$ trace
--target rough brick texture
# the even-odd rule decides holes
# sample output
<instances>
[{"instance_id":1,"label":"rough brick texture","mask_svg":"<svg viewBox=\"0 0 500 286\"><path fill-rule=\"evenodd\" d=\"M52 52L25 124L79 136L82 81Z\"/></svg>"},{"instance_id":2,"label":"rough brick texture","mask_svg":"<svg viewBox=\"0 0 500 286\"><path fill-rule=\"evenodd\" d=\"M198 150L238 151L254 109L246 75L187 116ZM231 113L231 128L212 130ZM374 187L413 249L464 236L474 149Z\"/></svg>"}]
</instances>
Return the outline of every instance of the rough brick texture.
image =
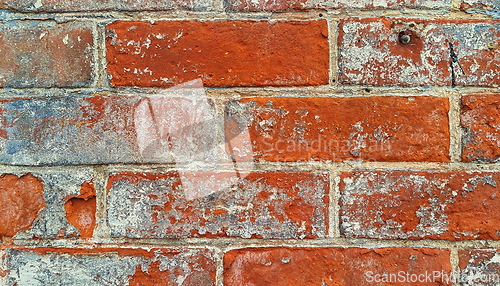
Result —
<instances>
[{"instance_id":1,"label":"rough brick texture","mask_svg":"<svg viewBox=\"0 0 500 286\"><path fill-rule=\"evenodd\" d=\"M78 87L87 86L92 83L92 68L93 46L92 25L88 23L73 21L66 23L58 23L51 21L16 21L0 22L0 50L2 54L0 58L0 87Z\"/></svg>"},{"instance_id":2,"label":"rough brick texture","mask_svg":"<svg viewBox=\"0 0 500 286\"><path fill-rule=\"evenodd\" d=\"M38 248L34 249L22 248L9 248L4 251L3 262L0 266L0 273L4 273L0 278L2 285L10 286L21 285L86 285L90 286L111 285L193 285L208 286L215 285L216 265L216 260L214 251L203 249L194 249L182 248L178 249L160 248L154 248L149 250L125 248L104 248L82 249L54 248Z\"/></svg>"},{"instance_id":3,"label":"rough brick texture","mask_svg":"<svg viewBox=\"0 0 500 286\"><path fill-rule=\"evenodd\" d=\"M346 84L387 85L418 86L436 85L497 86L500 81L500 75L497 71L500 64L499 50L500 22L496 21L470 20L419 19L365 18L349 18L340 21L338 42L339 48L339 80ZM403 35L410 36L410 41L405 44L401 39Z\"/></svg>"},{"instance_id":4,"label":"rough brick texture","mask_svg":"<svg viewBox=\"0 0 500 286\"><path fill-rule=\"evenodd\" d=\"M263 159L271 161L305 161L312 160L321 161L328 160L339 161L351 159L369 161L449 161L449 137L448 114L449 104L447 98L425 97L360 97L358 98L246 98L229 102L225 112L226 138L228 142L248 128L250 140L244 152L240 148L234 149L231 145L234 141L227 144L228 152L235 155L239 160L252 160L252 152L255 159Z\"/></svg>"},{"instance_id":5,"label":"rough brick texture","mask_svg":"<svg viewBox=\"0 0 500 286\"><path fill-rule=\"evenodd\" d=\"M384 239L433 239L456 240L489 239L500 239L500 217L498 209L500 174L495 172L439 172L407 171L362 171L342 173L340 186L341 194L341 230L344 237L360 237Z\"/></svg>"},{"instance_id":6,"label":"rough brick texture","mask_svg":"<svg viewBox=\"0 0 500 286\"><path fill-rule=\"evenodd\" d=\"M341 0L286 0L268 1L260 0L256 1L246 0L228 0L228 8L232 10L249 11L270 11L274 12L307 10L318 9L371 9L375 8L378 9L388 8L395 9L406 7L407 8L426 8L430 9L450 7L451 1L447 0L443 1L439 0L420 0L416 1L400 0L381 1L369 0L359 0L355 1Z\"/></svg>"},{"instance_id":7,"label":"rough brick texture","mask_svg":"<svg viewBox=\"0 0 500 286\"><path fill-rule=\"evenodd\" d=\"M0 108L2 124L0 128L0 137L2 148L0 152L0 162L19 165L53 165L111 163L174 162L213 160L216 144L216 130L208 101L195 99L179 98L162 99L163 105L155 105L153 100L153 109L158 109L155 116L165 130L169 131L170 141L167 150L153 144L157 141L148 132L152 128L151 115L141 113L140 104L148 99L136 96L84 97L71 96L65 97L0 100ZM174 156L166 156L172 152Z\"/></svg>"},{"instance_id":8,"label":"rough brick texture","mask_svg":"<svg viewBox=\"0 0 500 286\"><path fill-rule=\"evenodd\" d=\"M181 0L137 0L133 1L123 0L101 0L97 1L91 0L0 0L0 9L6 9L27 12L59 12L82 11L146 11L163 10L182 9L203 11L208 10L214 10L214 0L191 0L187 1Z\"/></svg>"},{"instance_id":9,"label":"rough brick texture","mask_svg":"<svg viewBox=\"0 0 500 286\"><path fill-rule=\"evenodd\" d=\"M496 162L500 156L500 132L499 134L500 120L498 110L500 107L500 95L481 95L470 95L462 97L461 112L461 125L463 129L462 148L462 160L466 162L476 161L489 163Z\"/></svg>"},{"instance_id":10,"label":"rough brick texture","mask_svg":"<svg viewBox=\"0 0 500 286\"><path fill-rule=\"evenodd\" d=\"M126 22L118 21L107 26L107 49L108 71L111 77L111 83L115 86L169 86L195 79L202 78L204 86L290 86L317 85L328 84L329 76L329 60L328 29L326 20L308 21L240 21L218 20L216 21L158 21L153 23L132 21Z\"/></svg>"},{"instance_id":11,"label":"rough brick texture","mask_svg":"<svg viewBox=\"0 0 500 286\"><path fill-rule=\"evenodd\" d=\"M324 238L328 232L328 198L329 180L327 175L302 172L259 172L247 174L244 179L239 179L236 173L223 172L219 173L208 172L190 173L121 173L111 176L108 182L108 200L107 211L111 234L117 237L150 238L215 237L269 238ZM197 191L206 194L189 201L189 191Z\"/></svg>"},{"instance_id":12,"label":"rough brick texture","mask_svg":"<svg viewBox=\"0 0 500 286\"><path fill-rule=\"evenodd\" d=\"M498 281L500 281L500 254L498 250L492 249L482 250L467 249L458 251L459 260L460 276L457 276L456 282L461 282L461 285L497 285Z\"/></svg>"},{"instance_id":13,"label":"rough brick texture","mask_svg":"<svg viewBox=\"0 0 500 286\"><path fill-rule=\"evenodd\" d=\"M93 184L94 177L91 169L82 168L78 171L55 171L48 174L42 173L14 174L3 174L0 178L0 207L2 211L0 215L0 239L12 238L21 239L60 238L91 238L95 225L95 190ZM81 198L83 202L74 202L77 197ZM78 203L86 208L73 206ZM73 205L68 208L64 205Z\"/></svg>"},{"instance_id":14,"label":"rough brick texture","mask_svg":"<svg viewBox=\"0 0 500 286\"><path fill-rule=\"evenodd\" d=\"M425 281L425 276L434 271L451 271L449 258L451 251L447 250L424 248L376 248L372 249L358 248L254 248L233 250L224 254L224 285L329 285L375 285L409 285L413 283L423 281L417 285L447 285L439 279ZM382 282L384 273L392 284ZM418 275L408 279L405 273ZM403 272L404 279L398 276L399 272Z\"/></svg>"},{"instance_id":15,"label":"rough brick texture","mask_svg":"<svg viewBox=\"0 0 500 286\"><path fill-rule=\"evenodd\" d=\"M494 12L492 14L498 13L500 9L500 1L496 0L462 0L460 9L469 12L477 12L490 11Z\"/></svg>"}]
</instances>

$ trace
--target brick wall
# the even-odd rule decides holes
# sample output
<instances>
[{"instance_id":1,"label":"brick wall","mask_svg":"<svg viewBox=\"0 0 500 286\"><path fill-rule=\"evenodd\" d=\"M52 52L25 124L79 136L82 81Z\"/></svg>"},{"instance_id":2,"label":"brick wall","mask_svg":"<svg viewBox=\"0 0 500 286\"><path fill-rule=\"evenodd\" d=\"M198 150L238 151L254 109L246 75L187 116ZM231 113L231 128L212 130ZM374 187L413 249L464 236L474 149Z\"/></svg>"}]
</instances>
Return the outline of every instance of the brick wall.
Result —
<instances>
[{"instance_id":1,"label":"brick wall","mask_svg":"<svg viewBox=\"0 0 500 286\"><path fill-rule=\"evenodd\" d=\"M395 0L383 1L309 0L189 0L0 0L0 257L0 285L456 285L498 285L500 277L500 92L500 4L495 0Z\"/></svg>"}]
</instances>

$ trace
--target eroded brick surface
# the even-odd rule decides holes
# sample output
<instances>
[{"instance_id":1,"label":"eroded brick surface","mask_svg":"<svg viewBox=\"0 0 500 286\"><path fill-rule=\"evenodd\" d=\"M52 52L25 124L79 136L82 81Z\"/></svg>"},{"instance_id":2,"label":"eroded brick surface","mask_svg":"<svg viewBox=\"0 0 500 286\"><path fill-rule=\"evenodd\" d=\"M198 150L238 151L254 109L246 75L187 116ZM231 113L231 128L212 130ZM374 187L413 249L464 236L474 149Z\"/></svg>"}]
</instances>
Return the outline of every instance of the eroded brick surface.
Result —
<instances>
[{"instance_id":1,"label":"eroded brick surface","mask_svg":"<svg viewBox=\"0 0 500 286\"><path fill-rule=\"evenodd\" d=\"M210 0L137 0L133 1L125 0L101 0L97 1L89 0L0 0L0 8L12 10L16 10L26 12L57 12L80 11L106 11L110 10L115 11L155 11L162 10L183 9L203 11L206 10L214 10L214 1Z\"/></svg>"},{"instance_id":2,"label":"eroded brick surface","mask_svg":"<svg viewBox=\"0 0 500 286\"><path fill-rule=\"evenodd\" d=\"M220 20L216 21L157 21L153 24L146 22L118 21L107 26L107 70L112 77L111 83L116 86L169 86L195 79L202 78L204 86L295 86L328 84L329 76L329 54L327 21L323 20L313 21L237 21Z\"/></svg>"},{"instance_id":3,"label":"eroded brick surface","mask_svg":"<svg viewBox=\"0 0 500 286\"><path fill-rule=\"evenodd\" d=\"M303 172L264 172L248 173L244 179L238 178L236 173L225 172L217 173L210 172L184 173L168 172L170 173L120 173L110 176L108 183L108 193L107 214L112 236L119 237L144 238L222 237L263 238L323 238L328 232L328 203L329 181L328 175ZM207 195L188 200L189 192L193 190L193 185L195 190Z\"/></svg>"},{"instance_id":4,"label":"eroded brick surface","mask_svg":"<svg viewBox=\"0 0 500 286\"><path fill-rule=\"evenodd\" d=\"M469 12L478 12L483 13L487 11L493 11L497 13L500 9L500 1L498 0L463 0L460 9Z\"/></svg>"},{"instance_id":5,"label":"eroded brick surface","mask_svg":"<svg viewBox=\"0 0 500 286\"><path fill-rule=\"evenodd\" d=\"M264 159L271 161L321 161L328 160L339 161L351 159L369 161L449 161L449 151L448 99L433 97L362 97L358 98L246 98L228 102L225 113L225 122L226 150L240 160ZM248 130L249 138L242 138L243 142L236 147L232 146L244 130Z\"/></svg>"},{"instance_id":6,"label":"eroded brick surface","mask_svg":"<svg viewBox=\"0 0 500 286\"><path fill-rule=\"evenodd\" d=\"M498 45L500 41L500 22L496 21L471 20L417 19L369 18L350 18L341 21L339 25L339 79L342 83L349 84L420 86L437 85L496 86L500 81L499 65L500 61ZM410 36L410 42L405 44L399 40L404 35Z\"/></svg>"},{"instance_id":7,"label":"eroded brick surface","mask_svg":"<svg viewBox=\"0 0 500 286\"><path fill-rule=\"evenodd\" d=\"M92 83L92 70L93 44L92 27L90 23L78 22L57 23L53 21L11 21L7 22L0 22L0 50L2 54L0 58L0 87L76 87L87 86Z\"/></svg>"},{"instance_id":8,"label":"eroded brick surface","mask_svg":"<svg viewBox=\"0 0 500 286\"><path fill-rule=\"evenodd\" d=\"M362 171L358 172L345 172L341 174L340 188L341 192L341 232L344 237L360 237L384 239L434 239L457 240L490 239L500 239L500 217L498 210L500 173L491 172L435 172L413 171Z\"/></svg>"},{"instance_id":9,"label":"eroded brick surface","mask_svg":"<svg viewBox=\"0 0 500 286\"><path fill-rule=\"evenodd\" d=\"M83 192L90 192L91 196L96 193L92 184L94 177L91 169L82 168L77 171L53 171L49 173L5 174L1 177L0 200L0 207L2 211L0 218L0 237L13 237L17 239L28 239L78 237L87 238L92 236L95 220L95 209L84 212L80 209L71 209L68 214L65 209L65 205L71 198L79 196ZM79 217L80 225L67 218L67 215ZM82 224L86 224L86 228L81 228Z\"/></svg>"},{"instance_id":10,"label":"eroded brick surface","mask_svg":"<svg viewBox=\"0 0 500 286\"><path fill-rule=\"evenodd\" d=\"M158 106L152 103L153 109L160 109L155 116L143 114L135 108L148 99L135 96L87 97L67 96L69 97L59 97L5 100L0 101L0 163L20 165L55 165L154 162L173 163L171 162L213 161L216 144L216 126L207 102L202 99L171 98L162 101L166 106ZM161 124L169 143L155 141L155 120Z\"/></svg>"},{"instance_id":11,"label":"eroded brick surface","mask_svg":"<svg viewBox=\"0 0 500 286\"><path fill-rule=\"evenodd\" d=\"M13 237L19 230L27 230L31 227L39 212L46 204L43 194L43 185L41 180L29 174L20 177L10 174L3 174L0 178L0 239L4 237Z\"/></svg>"},{"instance_id":12,"label":"eroded brick surface","mask_svg":"<svg viewBox=\"0 0 500 286\"><path fill-rule=\"evenodd\" d=\"M463 129L462 148L462 160L467 162L476 161L488 163L496 162L500 156L500 119L499 115L500 101L500 96L492 94L490 95L470 95L462 97L461 112L461 125Z\"/></svg>"},{"instance_id":13,"label":"eroded brick surface","mask_svg":"<svg viewBox=\"0 0 500 286\"><path fill-rule=\"evenodd\" d=\"M451 252L445 249L415 248L377 248L371 249L357 248L261 248L239 249L227 252L224 256L224 285L333 285L443 285L452 285L443 283L439 277L428 279L428 273L444 271L448 273L451 269L449 257ZM393 279L391 284L382 281L385 273L387 279ZM399 275L399 271L403 273L404 281ZM375 279L377 274L379 275L377 282ZM405 274L409 274L409 280Z\"/></svg>"},{"instance_id":14,"label":"eroded brick surface","mask_svg":"<svg viewBox=\"0 0 500 286\"><path fill-rule=\"evenodd\" d=\"M129 285L133 286L146 285L193 285L206 286L215 285L216 267L216 260L214 251L203 249L191 249L183 248L179 249L155 248L148 250L139 249L117 248L70 249L64 248L38 248L34 249L18 248L9 248L4 251L4 260L0 267L5 275L0 281L6 286L25 285L86 285L90 286L113 285Z\"/></svg>"},{"instance_id":15,"label":"eroded brick surface","mask_svg":"<svg viewBox=\"0 0 500 286\"><path fill-rule=\"evenodd\" d=\"M456 281L462 283L459 285L497 285L500 280L500 251L493 249L465 249L465 250L458 250L460 274L456 276Z\"/></svg>"},{"instance_id":16,"label":"eroded brick surface","mask_svg":"<svg viewBox=\"0 0 500 286\"><path fill-rule=\"evenodd\" d=\"M451 6L451 1L431 0L420 0L416 1L402 0L376 1L372 0L358 0L354 1L340 0L288 0L266 1L260 0L256 1L246 0L228 0L228 8L232 10L249 11L271 11L275 12L286 11L294 11L318 9L342 9L391 8L395 9L404 7L411 8L428 8L435 9L449 7Z\"/></svg>"}]
</instances>

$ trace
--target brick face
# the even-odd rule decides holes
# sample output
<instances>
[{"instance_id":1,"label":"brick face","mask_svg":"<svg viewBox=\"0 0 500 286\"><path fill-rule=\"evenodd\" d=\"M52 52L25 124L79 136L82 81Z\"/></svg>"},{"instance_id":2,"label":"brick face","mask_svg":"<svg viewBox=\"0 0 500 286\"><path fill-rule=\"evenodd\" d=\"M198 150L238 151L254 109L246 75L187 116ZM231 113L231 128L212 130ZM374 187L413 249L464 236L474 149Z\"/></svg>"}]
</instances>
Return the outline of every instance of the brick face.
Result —
<instances>
[{"instance_id":1,"label":"brick face","mask_svg":"<svg viewBox=\"0 0 500 286\"><path fill-rule=\"evenodd\" d=\"M91 23L72 21L65 23L57 23L53 21L10 21L8 22L0 22L0 50L2 54L0 61L0 87L78 87L89 86L92 82L93 40Z\"/></svg>"},{"instance_id":2,"label":"brick face","mask_svg":"<svg viewBox=\"0 0 500 286\"><path fill-rule=\"evenodd\" d=\"M107 26L107 50L108 72L111 76L111 83L115 86L140 86L153 87L169 86L195 79L201 78L204 86L219 87L246 86L300 86L328 84L329 76L329 55L327 22L323 20L311 21L240 21L218 20L216 21L158 21L153 24L145 22L115 22Z\"/></svg>"},{"instance_id":3,"label":"brick face","mask_svg":"<svg viewBox=\"0 0 500 286\"><path fill-rule=\"evenodd\" d=\"M341 232L344 237L359 237L383 239L433 239L454 240L499 239L500 221L498 214L499 186L500 173L494 172L446 172L378 171L342 172L340 185L341 195Z\"/></svg>"},{"instance_id":4,"label":"brick face","mask_svg":"<svg viewBox=\"0 0 500 286\"><path fill-rule=\"evenodd\" d=\"M224 255L224 285L354 285L368 285L372 283L376 285L408 285L421 281L418 285L449 285L437 278L434 280L425 278L426 274L443 271L449 273L451 269L449 258L450 250L422 248L375 248L371 249L361 248L293 248L277 247L275 248L255 248L231 250ZM388 281L392 279L393 284L382 282L386 273ZM397 276L401 272L403 276Z\"/></svg>"},{"instance_id":5,"label":"brick face","mask_svg":"<svg viewBox=\"0 0 500 286\"><path fill-rule=\"evenodd\" d=\"M187 1L179 0L139 0L135 1L119 0L101 0L97 1L89 0L42 0L38 1L26 0L0 0L0 8L25 12L60 12L83 11L143 11L166 10L178 9L187 10L194 10L199 11L214 10L214 1L210 0L191 0Z\"/></svg>"},{"instance_id":6,"label":"brick face","mask_svg":"<svg viewBox=\"0 0 500 286\"><path fill-rule=\"evenodd\" d=\"M377 161L449 161L448 99L431 97L360 97L358 98L246 98L229 102L226 106L225 117L225 133L228 142L248 128L250 145L255 160L262 159L273 161L320 161L331 160L335 161L352 160ZM240 152L232 149L230 142L226 149L240 160L251 160L252 152Z\"/></svg>"},{"instance_id":7,"label":"brick face","mask_svg":"<svg viewBox=\"0 0 500 286\"><path fill-rule=\"evenodd\" d=\"M500 75L497 71L499 63L497 44L497 39L500 33L500 25L498 21L466 20L373 18L349 18L340 21L338 42L339 48L339 81L346 84L421 86L434 85L497 86L500 81ZM399 40L404 35L410 36L410 42L405 44Z\"/></svg>"},{"instance_id":8,"label":"brick face","mask_svg":"<svg viewBox=\"0 0 500 286\"><path fill-rule=\"evenodd\" d=\"M139 112L142 103L148 102L146 98L135 96L83 97L71 96L69 97L43 97L27 99L0 100L0 113L2 122L0 133L4 147L0 151L0 162L17 165L68 165L81 164L158 162L162 163L183 162L193 160L214 160L216 145L216 128L209 101L184 98L163 98L152 102L154 109L158 109L154 115ZM151 131L154 119L161 123L163 128L169 132L169 147L165 149L153 144L161 141L155 132ZM172 151L175 157L167 156Z\"/></svg>"},{"instance_id":9,"label":"brick face","mask_svg":"<svg viewBox=\"0 0 500 286\"><path fill-rule=\"evenodd\" d=\"M451 6L451 1L427 0L412 1L404 0L376 1L371 0L367 1L325 0L314 1L296 0L261 1L239 0L228 0L228 7L230 10L245 11L269 11L273 12L294 11L299 11L317 9L375 9L382 9L386 8L395 9L406 7L407 8L428 8L432 9L439 8L443 8Z\"/></svg>"},{"instance_id":10,"label":"brick face","mask_svg":"<svg viewBox=\"0 0 500 286\"><path fill-rule=\"evenodd\" d=\"M151 238L220 237L264 238L300 239L305 238L324 238L328 232L328 197L329 180L327 175L302 172L262 172L250 173L243 179L238 179L235 173L222 172L218 173L210 172L184 173L169 172L164 174L154 173L121 173L111 176L108 183L108 195L109 199L107 211L111 234L116 237ZM189 200L191 196L188 192L201 192L206 195Z\"/></svg>"},{"instance_id":11,"label":"brick face","mask_svg":"<svg viewBox=\"0 0 500 286\"><path fill-rule=\"evenodd\" d=\"M149 285L178 285L178 281L183 281L185 285L195 285L206 286L215 285L216 265L215 253L211 250L182 248L177 249L165 248L154 248L149 250L125 248L98 248L90 249L44 248L29 249L25 248L7 248L5 252L3 265L5 276L0 278L2 285L47 285L47 281L52 285Z\"/></svg>"},{"instance_id":12,"label":"brick face","mask_svg":"<svg viewBox=\"0 0 500 286\"><path fill-rule=\"evenodd\" d=\"M26 240L31 239L64 238L92 238L96 220L95 215L96 210L95 201L95 189L93 185L94 175L91 169L82 168L77 171L53 171L49 173L5 174L0 175L0 204L2 211L0 215L0 239L12 238ZM75 201L76 197L81 198L83 202ZM87 206L79 209L76 204ZM65 204L72 204L70 208L65 208Z\"/></svg>"},{"instance_id":13,"label":"brick face","mask_svg":"<svg viewBox=\"0 0 500 286\"><path fill-rule=\"evenodd\" d=\"M500 279L500 267L499 262L500 254L498 249L465 249L458 252L459 260L460 277L457 276L457 282L462 282L461 285L496 285ZM459 278L462 281L458 281Z\"/></svg>"},{"instance_id":14,"label":"brick face","mask_svg":"<svg viewBox=\"0 0 500 286\"><path fill-rule=\"evenodd\" d=\"M461 125L463 129L462 146L462 161L469 162L475 161L479 162L492 163L498 160L500 156L500 147L498 143L499 137L498 127L500 123L498 115L498 110L500 107L500 96L495 94L483 95L469 95L462 97L461 110Z\"/></svg>"}]
</instances>

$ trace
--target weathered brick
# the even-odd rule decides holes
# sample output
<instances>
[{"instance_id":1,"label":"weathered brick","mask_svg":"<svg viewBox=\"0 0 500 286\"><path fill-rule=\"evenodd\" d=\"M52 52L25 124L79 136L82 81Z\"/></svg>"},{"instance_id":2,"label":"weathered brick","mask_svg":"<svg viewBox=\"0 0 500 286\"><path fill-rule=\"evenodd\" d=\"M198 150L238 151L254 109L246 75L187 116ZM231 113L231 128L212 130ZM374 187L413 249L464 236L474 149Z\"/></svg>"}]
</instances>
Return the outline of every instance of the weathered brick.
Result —
<instances>
[{"instance_id":1,"label":"weathered brick","mask_svg":"<svg viewBox=\"0 0 500 286\"><path fill-rule=\"evenodd\" d=\"M403 0L392 0L386 1L364 0L353 1L343 0L313 0L315 1L299 0L256 1L246 0L228 0L228 7L230 10L247 11L269 11L273 12L294 11L321 9L321 10L328 9L381 9L388 8L392 9L409 8L419 8L436 9L450 7L452 2L449 0L419 0L415 1Z\"/></svg>"},{"instance_id":2,"label":"weathered brick","mask_svg":"<svg viewBox=\"0 0 500 286\"><path fill-rule=\"evenodd\" d=\"M500 22L471 19L467 20L430 19L368 18L350 18L340 21L338 42L339 48L339 79L341 83L349 84L420 86L433 85L497 86L500 81L499 67L500 63L499 50L497 46L500 36ZM403 35L410 36L410 42L405 44L400 40Z\"/></svg>"},{"instance_id":3,"label":"weathered brick","mask_svg":"<svg viewBox=\"0 0 500 286\"><path fill-rule=\"evenodd\" d=\"M140 106L147 106L148 99L136 96L84 97L59 97L0 100L0 140L1 144L0 155L0 162L19 165L41 165L158 162L162 163L214 160L216 143L216 127L209 102L203 99L173 98L166 99L159 97L160 105L153 98L151 102L154 116L149 113L149 108L144 113ZM160 133L169 133L163 135L164 139L168 136L168 146L157 140L154 130L155 120L161 125ZM174 157L168 156L172 152Z\"/></svg>"},{"instance_id":4,"label":"weathered brick","mask_svg":"<svg viewBox=\"0 0 500 286\"><path fill-rule=\"evenodd\" d=\"M58 12L81 11L106 11L110 10L115 11L154 11L163 10L182 9L202 11L209 10L215 10L214 0L137 0L133 1L125 0L101 0L97 1L91 0L0 0L0 9L6 9L27 12Z\"/></svg>"},{"instance_id":5,"label":"weathered brick","mask_svg":"<svg viewBox=\"0 0 500 286\"><path fill-rule=\"evenodd\" d=\"M15 175L7 174L3 174L0 178L0 200L1 204L0 219L0 238L7 237L13 237L19 230L26 230L30 228L37 216L39 212L46 204L43 194L43 185L40 180L29 174L19 177Z\"/></svg>"},{"instance_id":6,"label":"weathered brick","mask_svg":"<svg viewBox=\"0 0 500 286\"><path fill-rule=\"evenodd\" d=\"M205 249L195 249L181 248L177 249L163 248L154 248L149 250L125 248L103 248L81 249L55 248L9 248L5 250L3 268L0 263L0 272L2 267L4 275L0 275L0 281L4 286L27 285L33 286L44 285L85 285L89 286L114 285L195 285L203 286L216 285L216 255L214 251Z\"/></svg>"},{"instance_id":7,"label":"weathered brick","mask_svg":"<svg viewBox=\"0 0 500 286\"><path fill-rule=\"evenodd\" d=\"M431 277L434 271L439 272L444 271L448 274L451 270L450 259L450 251L446 249L416 248L375 248L371 249L361 248L254 248L231 250L224 255L224 285L353 285L401 285L452 285L441 282L441 277Z\"/></svg>"},{"instance_id":8,"label":"weathered brick","mask_svg":"<svg viewBox=\"0 0 500 286\"><path fill-rule=\"evenodd\" d=\"M460 272L455 277L455 282L460 283L460 285L497 285L500 281L500 251L493 249L482 250L480 249L467 249L458 251Z\"/></svg>"},{"instance_id":9,"label":"weathered brick","mask_svg":"<svg viewBox=\"0 0 500 286\"><path fill-rule=\"evenodd\" d=\"M247 129L250 139L246 145L255 160L262 159L273 161L304 161L313 160L317 161L328 160L339 161L352 159L370 161L449 161L449 150L448 99L435 97L401 97L387 96L381 97L336 98L246 98L227 102L225 114L225 134L227 142ZM253 159L250 152L241 152L240 143L237 150L232 148L230 141L225 149L240 161Z\"/></svg>"},{"instance_id":10,"label":"weathered brick","mask_svg":"<svg viewBox=\"0 0 500 286\"><path fill-rule=\"evenodd\" d=\"M111 83L115 86L169 86L195 79L202 78L204 86L287 86L328 84L329 76L329 51L327 22L323 20L307 21L244 21L217 20L213 21L157 21L153 23L133 21L118 21L107 26L107 54L108 64L107 69L112 78Z\"/></svg>"},{"instance_id":11,"label":"weathered brick","mask_svg":"<svg viewBox=\"0 0 500 286\"><path fill-rule=\"evenodd\" d=\"M95 191L92 183L94 178L92 170L84 168L77 171L53 171L49 173L3 174L0 178L0 227L0 238L32 239L37 238L51 238L74 237L88 238L92 236L95 225ZM65 204L73 203L75 197L86 198L88 202L84 203L87 209L75 207L65 209Z\"/></svg>"},{"instance_id":12,"label":"weathered brick","mask_svg":"<svg viewBox=\"0 0 500 286\"><path fill-rule=\"evenodd\" d=\"M475 161L490 163L495 162L500 158L500 133L498 129L500 125L500 119L498 115L498 111L500 107L500 95L469 95L462 97L461 110L461 125L463 129L462 148L462 161L468 162Z\"/></svg>"},{"instance_id":13,"label":"weathered brick","mask_svg":"<svg viewBox=\"0 0 500 286\"><path fill-rule=\"evenodd\" d=\"M491 14L497 14L500 9L500 1L496 0L463 0L460 7L462 11L472 12L476 12L488 14L487 12L492 11L493 13Z\"/></svg>"},{"instance_id":14,"label":"weathered brick","mask_svg":"<svg viewBox=\"0 0 500 286\"><path fill-rule=\"evenodd\" d=\"M340 182L341 198L340 202L341 230L343 236L348 238L359 237L385 239L436 239L451 240L500 239L500 217L498 209L500 173L492 172L436 172L414 171L360 171L342 173Z\"/></svg>"},{"instance_id":15,"label":"weathered brick","mask_svg":"<svg viewBox=\"0 0 500 286\"><path fill-rule=\"evenodd\" d=\"M244 179L231 172L209 172L183 173L170 172L166 173L120 173L110 176L108 183L108 193L107 214L112 237L151 238L220 237L266 238L323 238L328 232L328 203L329 181L328 175L303 172L268 172L248 173ZM186 199L193 196L189 192L201 192L204 196L197 195L191 200Z\"/></svg>"},{"instance_id":16,"label":"weathered brick","mask_svg":"<svg viewBox=\"0 0 500 286\"><path fill-rule=\"evenodd\" d=\"M90 24L81 22L56 23L55 21L11 21L7 22L0 22L0 51L2 55L0 59L0 87L81 87L90 85L92 81L92 67L93 43L92 28Z\"/></svg>"}]
</instances>

